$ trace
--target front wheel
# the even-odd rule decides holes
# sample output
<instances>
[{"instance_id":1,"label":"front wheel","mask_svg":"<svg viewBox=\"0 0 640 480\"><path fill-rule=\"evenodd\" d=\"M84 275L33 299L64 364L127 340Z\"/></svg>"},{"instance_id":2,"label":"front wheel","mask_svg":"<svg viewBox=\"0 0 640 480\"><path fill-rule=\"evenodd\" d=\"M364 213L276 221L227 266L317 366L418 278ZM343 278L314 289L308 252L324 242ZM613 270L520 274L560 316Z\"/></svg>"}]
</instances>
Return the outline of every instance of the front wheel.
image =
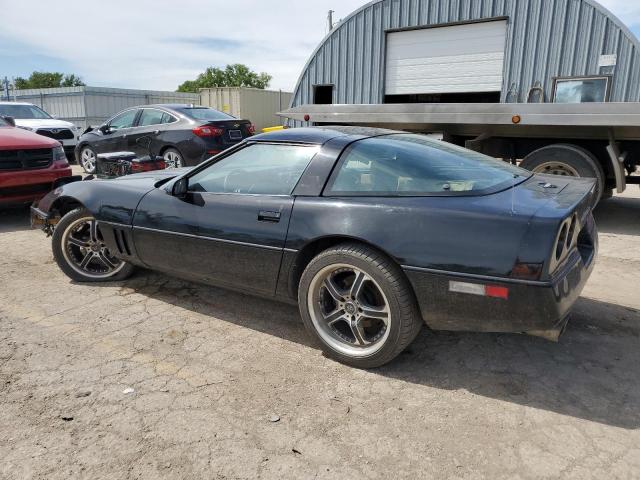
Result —
<instances>
[{"instance_id":1,"label":"front wheel","mask_svg":"<svg viewBox=\"0 0 640 480\"><path fill-rule=\"evenodd\" d=\"M132 265L113 256L106 246L99 225L90 212L83 208L78 208L66 214L55 227L52 242L54 258L61 270L72 280L80 282L103 282L124 280L132 274L134 269Z\"/></svg>"},{"instance_id":2,"label":"front wheel","mask_svg":"<svg viewBox=\"0 0 640 480\"><path fill-rule=\"evenodd\" d=\"M306 327L318 341L327 355L343 363L360 368L375 368L390 362L414 340L423 325L411 287L400 268L384 255L370 248L357 244L344 244L323 252L311 261L301 277L298 296L300 311Z\"/></svg>"}]
</instances>

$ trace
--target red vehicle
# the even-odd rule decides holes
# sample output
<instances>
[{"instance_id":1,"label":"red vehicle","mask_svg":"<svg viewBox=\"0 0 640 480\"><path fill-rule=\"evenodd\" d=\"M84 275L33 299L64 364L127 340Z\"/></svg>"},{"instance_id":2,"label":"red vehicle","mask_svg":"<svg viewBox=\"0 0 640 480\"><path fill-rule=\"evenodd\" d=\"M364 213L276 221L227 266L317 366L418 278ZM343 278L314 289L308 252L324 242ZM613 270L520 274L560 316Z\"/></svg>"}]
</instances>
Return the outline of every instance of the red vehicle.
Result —
<instances>
[{"instance_id":1,"label":"red vehicle","mask_svg":"<svg viewBox=\"0 0 640 480\"><path fill-rule=\"evenodd\" d=\"M72 173L61 144L56 140L42 136L27 130L15 127L15 122L9 117L0 117L0 206L27 204L39 199L54 188L54 182L61 178L71 177Z\"/></svg>"}]
</instances>

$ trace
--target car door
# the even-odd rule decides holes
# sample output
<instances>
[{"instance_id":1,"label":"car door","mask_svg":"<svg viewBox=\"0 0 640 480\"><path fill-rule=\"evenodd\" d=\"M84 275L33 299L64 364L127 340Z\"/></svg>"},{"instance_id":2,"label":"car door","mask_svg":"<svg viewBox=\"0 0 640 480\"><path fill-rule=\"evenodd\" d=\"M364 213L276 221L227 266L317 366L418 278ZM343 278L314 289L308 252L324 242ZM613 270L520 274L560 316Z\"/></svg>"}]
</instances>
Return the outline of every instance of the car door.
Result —
<instances>
[{"instance_id":1,"label":"car door","mask_svg":"<svg viewBox=\"0 0 640 480\"><path fill-rule=\"evenodd\" d=\"M251 144L199 169L189 177L189 193L183 198L174 197L161 188L147 195L140 204L134 220L134 240L141 260L151 267L200 281L268 295L274 294L294 200L291 194L302 174L317 151L319 147L304 145L257 143Z\"/></svg>"},{"instance_id":2,"label":"car door","mask_svg":"<svg viewBox=\"0 0 640 480\"><path fill-rule=\"evenodd\" d=\"M128 146L127 139L128 135L134 125L140 109L135 108L120 113L107 122L106 127L102 131L102 136L97 140L92 143L97 153L109 153L122 151L126 151Z\"/></svg>"},{"instance_id":3,"label":"car door","mask_svg":"<svg viewBox=\"0 0 640 480\"><path fill-rule=\"evenodd\" d=\"M168 118L170 118L169 114L161 110L154 108L143 108L136 124L127 137L127 142L128 146L126 150L136 153L139 157L150 155L150 148L152 143L164 129L166 124L169 123ZM153 152L156 154L159 152Z\"/></svg>"}]
</instances>

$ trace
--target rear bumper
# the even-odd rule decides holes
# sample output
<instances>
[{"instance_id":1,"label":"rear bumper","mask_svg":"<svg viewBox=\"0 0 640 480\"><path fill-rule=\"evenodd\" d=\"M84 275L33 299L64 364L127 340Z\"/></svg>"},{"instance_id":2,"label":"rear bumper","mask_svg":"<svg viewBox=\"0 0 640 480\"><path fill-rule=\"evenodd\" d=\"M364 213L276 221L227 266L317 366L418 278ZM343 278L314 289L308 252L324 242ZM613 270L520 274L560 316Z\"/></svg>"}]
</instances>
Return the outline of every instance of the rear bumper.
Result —
<instances>
[{"instance_id":1,"label":"rear bumper","mask_svg":"<svg viewBox=\"0 0 640 480\"><path fill-rule=\"evenodd\" d=\"M43 197L51 190L55 181L60 178L66 177L70 177L72 173L70 168L56 169L49 168L40 170L18 171L0 173L0 206L17 205L30 203Z\"/></svg>"},{"instance_id":2,"label":"rear bumper","mask_svg":"<svg viewBox=\"0 0 640 480\"><path fill-rule=\"evenodd\" d=\"M403 268L414 289L425 321L429 327L436 330L525 333L556 340L566 325L569 313L582 291L593 270L597 253L597 233L593 225L593 245L589 251L574 250L561 270L548 282L521 281L502 278L460 274L405 266ZM488 297L450 291L451 281L503 287L508 288L508 299Z\"/></svg>"}]
</instances>

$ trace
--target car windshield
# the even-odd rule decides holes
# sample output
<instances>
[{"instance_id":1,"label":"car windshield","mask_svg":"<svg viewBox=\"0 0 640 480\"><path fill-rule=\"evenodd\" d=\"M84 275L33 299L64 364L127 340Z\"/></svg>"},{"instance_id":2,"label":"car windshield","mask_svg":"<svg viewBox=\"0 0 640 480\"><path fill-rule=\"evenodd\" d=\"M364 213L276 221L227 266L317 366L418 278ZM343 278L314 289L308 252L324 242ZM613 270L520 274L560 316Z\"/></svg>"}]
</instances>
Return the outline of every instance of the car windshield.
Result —
<instances>
[{"instance_id":1,"label":"car windshield","mask_svg":"<svg viewBox=\"0 0 640 480\"><path fill-rule=\"evenodd\" d=\"M236 118L223 112L213 109L205 107L187 107L175 109L179 112L185 115L190 118L197 120L209 121L230 120L235 120Z\"/></svg>"},{"instance_id":2,"label":"car windshield","mask_svg":"<svg viewBox=\"0 0 640 480\"><path fill-rule=\"evenodd\" d=\"M347 149L341 158L339 166L330 183L328 193L337 195L377 196L416 196L433 194L450 195L475 193L517 183L531 176L530 172L491 157L421 135L407 134L397 134L359 140Z\"/></svg>"},{"instance_id":3,"label":"car windshield","mask_svg":"<svg viewBox=\"0 0 640 480\"><path fill-rule=\"evenodd\" d=\"M18 119L51 119L51 116L41 109L33 105L22 105L18 104L14 105L6 104L2 104L0 107L0 115L9 116Z\"/></svg>"}]
</instances>

